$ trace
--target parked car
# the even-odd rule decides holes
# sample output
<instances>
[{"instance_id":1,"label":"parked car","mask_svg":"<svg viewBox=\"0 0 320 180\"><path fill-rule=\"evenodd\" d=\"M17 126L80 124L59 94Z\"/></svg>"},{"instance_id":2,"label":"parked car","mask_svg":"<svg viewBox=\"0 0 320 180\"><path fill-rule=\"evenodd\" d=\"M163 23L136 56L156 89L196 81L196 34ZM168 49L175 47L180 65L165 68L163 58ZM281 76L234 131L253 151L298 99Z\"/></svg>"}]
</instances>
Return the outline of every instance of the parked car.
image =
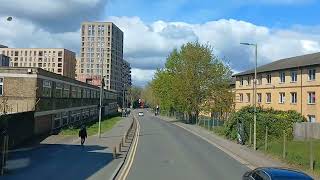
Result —
<instances>
[{"instance_id":1,"label":"parked car","mask_svg":"<svg viewBox=\"0 0 320 180\"><path fill-rule=\"evenodd\" d=\"M143 112L139 112L138 115L140 116L144 116L144 113Z\"/></svg>"},{"instance_id":2,"label":"parked car","mask_svg":"<svg viewBox=\"0 0 320 180\"><path fill-rule=\"evenodd\" d=\"M280 168L270 167L265 167L263 168L258 168L254 170L246 172L243 176L243 180L292 180L313 180L313 178L303 172L296 170Z\"/></svg>"}]
</instances>

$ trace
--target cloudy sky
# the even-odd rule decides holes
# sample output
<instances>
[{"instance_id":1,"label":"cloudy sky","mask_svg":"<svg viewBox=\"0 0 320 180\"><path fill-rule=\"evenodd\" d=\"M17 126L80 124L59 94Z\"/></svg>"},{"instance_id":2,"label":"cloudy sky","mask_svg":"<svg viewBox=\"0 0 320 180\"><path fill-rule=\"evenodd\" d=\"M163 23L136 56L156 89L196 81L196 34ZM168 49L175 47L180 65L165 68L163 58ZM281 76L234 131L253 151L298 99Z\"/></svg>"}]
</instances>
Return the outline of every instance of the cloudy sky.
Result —
<instances>
[{"instance_id":1,"label":"cloudy sky","mask_svg":"<svg viewBox=\"0 0 320 180\"><path fill-rule=\"evenodd\" d=\"M134 85L142 86L152 79L155 69L162 67L169 52L174 48L189 41L198 41L202 43L209 43L214 47L214 51L217 56L227 61L236 73L253 67L253 49L239 44L241 42L256 42L259 46L259 65L264 64L282 58L316 52L320 52L320 24L319 20L320 14L320 2L316 0L200 0L28 0L0 0L0 43L13 47L63 47L78 52L80 48L80 25L82 21L112 21L124 31L124 57L131 63ZM14 20L10 22L5 21L7 16L13 16Z\"/></svg>"}]
</instances>

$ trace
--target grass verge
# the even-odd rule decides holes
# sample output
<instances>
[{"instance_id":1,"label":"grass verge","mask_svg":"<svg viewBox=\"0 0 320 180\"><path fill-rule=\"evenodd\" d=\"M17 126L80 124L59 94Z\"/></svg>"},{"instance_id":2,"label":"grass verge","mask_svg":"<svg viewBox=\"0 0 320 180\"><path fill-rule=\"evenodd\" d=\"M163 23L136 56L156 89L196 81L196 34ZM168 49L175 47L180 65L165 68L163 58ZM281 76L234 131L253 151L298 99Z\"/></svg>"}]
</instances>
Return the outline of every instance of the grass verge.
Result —
<instances>
[{"instance_id":1,"label":"grass verge","mask_svg":"<svg viewBox=\"0 0 320 180\"><path fill-rule=\"evenodd\" d=\"M109 130L120 120L121 120L121 117L117 116L116 117L106 118L102 119L101 124L101 133L103 133ZM87 131L87 132L89 136L94 135L98 133L99 122L97 121L95 121L86 125ZM65 135L78 136L78 133L80 129L80 127L69 127L61 130L60 135Z\"/></svg>"},{"instance_id":2,"label":"grass verge","mask_svg":"<svg viewBox=\"0 0 320 180\"><path fill-rule=\"evenodd\" d=\"M285 159L282 158L283 154L283 142L281 141L275 140L268 143L268 147L267 151L264 151L264 147L263 146L260 150L267 153L277 157L278 158L297 168L305 170L309 170L310 168L310 142L308 141L298 141L294 140L286 142L286 155ZM313 146L312 151L313 149L314 169L314 173L318 175L320 174L320 140L313 140Z\"/></svg>"}]
</instances>

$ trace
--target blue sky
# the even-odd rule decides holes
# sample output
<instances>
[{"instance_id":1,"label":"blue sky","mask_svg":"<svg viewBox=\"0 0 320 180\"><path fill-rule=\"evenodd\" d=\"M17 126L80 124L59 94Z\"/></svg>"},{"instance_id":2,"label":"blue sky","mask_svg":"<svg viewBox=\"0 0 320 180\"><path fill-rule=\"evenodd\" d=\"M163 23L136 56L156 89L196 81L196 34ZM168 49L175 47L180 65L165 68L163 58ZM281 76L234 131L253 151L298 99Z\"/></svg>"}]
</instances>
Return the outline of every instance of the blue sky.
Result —
<instances>
[{"instance_id":1,"label":"blue sky","mask_svg":"<svg viewBox=\"0 0 320 180\"><path fill-rule=\"evenodd\" d=\"M10 47L56 47L69 49L77 53L80 51L80 26L82 21L110 21L117 25L124 33L124 57L132 66L133 85L143 86L151 80L156 69L163 67L167 56L174 48L179 48L182 44L192 41L198 41L202 43L209 43L214 49L214 55L224 59L230 66L234 72L244 71L253 67L254 55L252 48L242 46L239 42L247 42L258 43L258 65L264 64L284 58L311 53L320 52L320 0L29 0L0 0L1 7L0 12L0 44L4 44ZM5 21L8 16L14 17L12 22Z\"/></svg>"},{"instance_id":2,"label":"blue sky","mask_svg":"<svg viewBox=\"0 0 320 180\"><path fill-rule=\"evenodd\" d=\"M283 28L292 26L298 24L311 26L320 24L317 17L320 17L320 2L317 0L200 0L121 0L110 0L106 7L105 15L110 16L137 16L146 22L152 22L157 20L172 21L182 21L190 23L201 23L221 19L236 19L250 22L257 25L262 25L270 27L276 27Z\"/></svg>"}]
</instances>

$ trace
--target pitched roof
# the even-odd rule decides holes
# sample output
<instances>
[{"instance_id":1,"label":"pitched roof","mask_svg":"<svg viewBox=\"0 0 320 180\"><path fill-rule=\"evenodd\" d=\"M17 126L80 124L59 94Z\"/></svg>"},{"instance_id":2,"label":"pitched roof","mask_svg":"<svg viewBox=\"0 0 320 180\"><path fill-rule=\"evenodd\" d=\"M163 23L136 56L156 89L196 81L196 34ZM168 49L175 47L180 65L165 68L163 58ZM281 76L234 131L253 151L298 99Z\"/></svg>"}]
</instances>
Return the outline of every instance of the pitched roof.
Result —
<instances>
[{"instance_id":1,"label":"pitched roof","mask_svg":"<svg viewBox=\"0 0 320 180\"><path fill-rule=\"evenodd\" d=\"M263 65L258 67L257 70L258 73L265 72L275 71L276 70L289 69L301 67L316 65L319 65L320 63L320 52L316 53L310 54L308 54L294 57L283 59L267 64ZM233 75L234 76L238 76L252 74L254 73L254 69L252 69Z\"/></svg>"}]
</instances>

